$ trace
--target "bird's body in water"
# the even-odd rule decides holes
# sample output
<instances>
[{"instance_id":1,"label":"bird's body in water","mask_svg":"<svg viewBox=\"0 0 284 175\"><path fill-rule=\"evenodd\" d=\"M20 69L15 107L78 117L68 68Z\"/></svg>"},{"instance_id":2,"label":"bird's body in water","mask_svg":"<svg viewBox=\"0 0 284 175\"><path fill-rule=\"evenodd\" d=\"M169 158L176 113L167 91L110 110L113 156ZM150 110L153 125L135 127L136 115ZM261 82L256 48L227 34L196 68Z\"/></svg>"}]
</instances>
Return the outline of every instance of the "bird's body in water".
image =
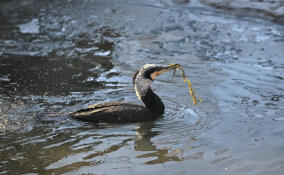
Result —
<instances>
[{"instance_id":1,"label":"bird's body in water","mask_svg":"<svg viewBox=\"0 0 284 175\"><path fill-rule=\"evenodd\" d=\"M153 64L147 64L142 66L140 70L136 72L133 78L133 83L136 94L140 100L144 103L145 106L140 105L127 102L119 101L115 101L95 104L88 107L89 108L82 109L76 112L69 114L69 116L79 120L88 121L96 123L120 123L135 122L151 120L159 117L163 115L165 107L161 99L151 90L151 85L157 76L172 69L172 66L160 66Z\"/></svg>"}]
</instances>

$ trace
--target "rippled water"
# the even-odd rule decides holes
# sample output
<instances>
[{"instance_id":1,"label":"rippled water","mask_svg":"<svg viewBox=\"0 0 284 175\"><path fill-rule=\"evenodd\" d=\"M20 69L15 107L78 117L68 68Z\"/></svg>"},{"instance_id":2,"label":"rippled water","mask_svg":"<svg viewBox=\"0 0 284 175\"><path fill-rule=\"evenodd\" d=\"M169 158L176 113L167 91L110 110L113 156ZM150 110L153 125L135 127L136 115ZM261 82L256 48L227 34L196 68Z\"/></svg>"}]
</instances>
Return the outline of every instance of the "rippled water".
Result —
<instances>
[{"instance_id":1,"label":"rippled water","mask_svg":"<svg viewBox=\"0 0 284 175\"><path fill-rule=\"evenodd\" d=\"M283 174L284 162L284 105L283 98L284 82L284 26L253 16L231 15L201 4L197 1L160 1L36 1L4 1L0 3L0 145L0 174L163 174ZM172 79L171 73L162 75L153 84L154 91L161 96L166 106L166 112L163 118L148 122L125 124L96 125L67 118L65 114L82 108L94 103L115 100L122 100L140 103L135 95L131 81L134 72L145 63L169 64L178 63L183 66L194 87L204 102L197 106L193 106L187 88L180 75ZM36 115L43 112L58 114L52 118L40 118Z\"/></svg>"}]
</instances>

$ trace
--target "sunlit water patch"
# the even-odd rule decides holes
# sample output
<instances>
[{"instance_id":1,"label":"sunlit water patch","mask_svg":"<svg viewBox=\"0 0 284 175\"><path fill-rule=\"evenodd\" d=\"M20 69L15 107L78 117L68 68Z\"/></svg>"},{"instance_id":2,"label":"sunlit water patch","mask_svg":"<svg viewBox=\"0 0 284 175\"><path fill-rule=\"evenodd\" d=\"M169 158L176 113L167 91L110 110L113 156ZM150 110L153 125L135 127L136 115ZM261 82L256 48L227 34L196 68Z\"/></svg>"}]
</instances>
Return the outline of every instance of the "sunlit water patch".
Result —
<instances>
[{"instance_id":1,"label":"sunlit water patch","mask_svg":"<svg viewBox=\"0 0 284 175\"><path fill-rule=\"evenodd\" d=\"M25 24L21 24L17 26L20 28L20 32L23 33L35 33L35 34L39 33L39 29L40 25L39 27L38 22L39 22L38 19L34 18L31 22Z\"/></svg>"}]
</instances>

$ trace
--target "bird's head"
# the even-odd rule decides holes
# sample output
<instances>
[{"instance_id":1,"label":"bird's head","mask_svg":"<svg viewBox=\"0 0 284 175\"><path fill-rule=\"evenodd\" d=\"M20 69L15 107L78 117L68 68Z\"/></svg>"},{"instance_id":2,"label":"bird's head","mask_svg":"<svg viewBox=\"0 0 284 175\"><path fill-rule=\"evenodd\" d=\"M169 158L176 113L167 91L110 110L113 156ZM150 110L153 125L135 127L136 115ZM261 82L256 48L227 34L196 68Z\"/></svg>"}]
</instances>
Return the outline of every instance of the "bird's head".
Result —
<instances>
[{"instance_id":1,"label":"bird's head","mask_svg":"<svg viewBox=\"0 0 284 175\"><path fill-rule=\"evenodd\" d=\"M154 64L145 64L137 71L133 77L133 83L135 86L135 84L136 79L143 79L153 81L157 78L156 77L172 69L173 69L177 68L171 65L167 66L162 66Z\"/></svg>"},{"instance_id":2,"label":"bird's head","mask_svg":"<svg viewBox=\"0 0 284 175\"><path fill-rule=\"evenodd\" d=\"M173 69L177 68L171 65L167 66L162 66L154 64L145 64L137 71L133 77L133 84L135 88L137 96L141 99L140 96L150 87L152 83L157 77L158 76L172 69Z\"/></svg>"}]
</instances>

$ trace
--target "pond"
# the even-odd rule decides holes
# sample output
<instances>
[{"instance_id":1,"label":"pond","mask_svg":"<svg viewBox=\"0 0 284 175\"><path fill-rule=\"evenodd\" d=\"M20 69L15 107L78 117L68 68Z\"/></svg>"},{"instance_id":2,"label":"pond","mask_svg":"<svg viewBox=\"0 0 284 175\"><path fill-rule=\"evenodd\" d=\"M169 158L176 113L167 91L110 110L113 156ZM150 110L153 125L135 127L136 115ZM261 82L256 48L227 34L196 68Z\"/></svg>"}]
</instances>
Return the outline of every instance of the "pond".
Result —
<instances>
[{"instance_id":1,"label":"pond","mask_svg":"<svg viewBox=\"0 0 284 175\"><path fill-rule=\"evenodd\" d=\"M43 1L39 0L11 1L1 0L0 6L0 174L168 174L271 174L278 175L283 174L284 160L284 26L260 14L245 10L231 12L230 8L215 8L195 0L189 1L150 0L144 1L129 1L125 0L101 1L84 0L76 1ZM97 125L68 118L67 114L96 103L117 100L122 100L142 104L136 96L132 84L132 77L137 70L146 63L166 65L173 63L181 64L203 103L193 106L187 87L179 73L174 79L171 72L160 75L151 87L162 99L166 107L164 116L156 120L145 122L122 124L105 124ZM44 112L58 116L48 120L36 117Z\"/></svg>"}]
</instances>

